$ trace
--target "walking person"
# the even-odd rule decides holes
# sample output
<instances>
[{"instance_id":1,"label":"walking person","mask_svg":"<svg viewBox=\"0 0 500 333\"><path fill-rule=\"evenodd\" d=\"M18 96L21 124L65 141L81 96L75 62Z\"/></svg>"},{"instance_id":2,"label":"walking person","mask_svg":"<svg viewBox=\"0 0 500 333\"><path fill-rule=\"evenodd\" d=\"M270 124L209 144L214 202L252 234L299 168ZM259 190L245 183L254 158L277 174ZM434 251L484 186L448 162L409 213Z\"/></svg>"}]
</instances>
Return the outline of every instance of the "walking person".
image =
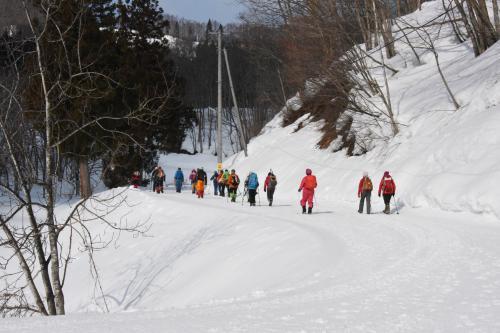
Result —
<instances>
[{"instance_id":1,"label":"walking person","mask_svg":"<svg viewBox=\"0 0 500 333\"><path fill-rule=\"evenodd\" d=\"M214 171L214 172L210 179L213 183L214 191L214 196L217 196L218 194L218 190L219 186L218 181L219 173L216 171Z\"/></svg>"},{"instance_id":2,"label":"walking person","mask_svg":"<svg viewBox=\"0 0 500 333\"><path fill-rule=\"evenodd\" d=\"M134 171L131 177L131 184L134 186L132 187L136 189L140 186L141 180L141 175L139 171Z\"/></svg>"},{"instance_id":3,"label":"walking person","mask_svg":"<svg viewBox=\"0 0 500 333\"><path fill-rule=\"evenodd\" d=\"M234 169L232 169L228 179L228 186L229 190L228 195L230 198L232 202L236 202L237 192L240 182L240 180Z\"/></svg>"},{"instance_id":4,"label":"walking person","mask_svg":"<svg viewBox=\"0 0 500 333\"><path fill-rule=\"evenodd\" d=\"M272 171L271 170L266 178L264 185L264 192L266 192L269 205L270 206L272 206L273 202L274 193L276 188L277 182L276 176L274 175Z\"/></svg>"},{"instance_id":5,"label":"walking person","mask_svg":"<svg viewBox=\"0 0 500 333\"><path fill-rule=\"evenodd\" d=\"M364 172L362 178L359 183L358 190L358 198L360 198L358 213L362 214L364 209L364 203L366 199L367 213L368 214L372 213L371 212L371 195L373 188L373 184L370 178L369 177L368 172Z\"/></svg>"},{"instance_id":6,"label":"walking person","mask_svg":"<svg viewBox=\"0 0 500 333\"><path fill-rule=\"evenodd\" d=\"M154 189L157 194L164 193L164 188L165 174L163 170L159 165L155 173L154 172L153 183Z\"/></svg>"},{"instance_id":7,"label":"walking person","mask_svg":"<svg viewBox=\"0 0 500 333\"><path fill-rule=\"evenodd\" d=\"M317 181L316 176L312 175L312 169L306 169L306 176L302 180L298 192L302 192L302 199L300 203L302 207L302 213L305 214L306 212L306 203L308 206L307 214L312 214L314 196L315 190L317 187Z\"/></svg>"},{"instance_id":8,"label":"walking person","mask_svg":"<svg viewBox=\"0 0 500 333\"><path fill-rule=\"evenodd\" d=\"M153 170L151 174L151 178L152 190L154 192L156 192L155 183L156 174L158 173L160 167L158 166L156 166Z\"/></svg>"},{"instance_id":9,"label":"walking person","mask_svg":"<svg viewBox=\"0 0 500 333\"><path fill-rule=\"evenodd\" d=\"M390 204L391 198L395 196L396 190L396 185L392 177L391 176L388 171L385 171L380 183L378 191L378 196L380 197L382 193L384 201L385 207L385 208L383 212L386 214L390 214Z\"/></svg>"},{"instance_id":10,"label":"walking person","mask_svg":"<svg viewBox=\"0 0 500 333\"><path fill-rule=\"evenodd\" d=\"M178 193L181 193L183 182L184 184L184 175L181 169L179 167L174 176L174 180L177 194Z\"/></svg>"},{"instance_id":11,"label":"walking person","mask_svg":"<svg viewBox=\"0 0 500 333\"><path fill-rule=\"evenodd\" d=\"M224 183L225 189L227 192L229 197L229 180L230 174L229 170L226 169L224 172L223 179L224 177Z\"/></svg>"},{"instance_id":12,"label":"walking person","mask_svg":"<svg viewBox=\"0 0 500 333\"><path fill-rule=\"evenodd\" d=\"M219 192L221 197L225 197L225 193L228 180L229 176L229 174L227 170L223 171L221 170L219 174L218 182L219 184Z\"/></svg>"},{"instance_id":13,"label":"walking person","mask_svg":"<svg viewBox=\"0 0 500 333\"><path fill-rule=\"evenodd\" d=\"M197 170L196 181L196 193L198 198L204 198L204 189L208 182L207 175L203 168L201 168Z\"/></svg>"},{"instance_id":14,"label":"walking person","mask_svg":"<svg viewBox=\"0 0 500 333\"><path fill-rule=\"evenodd\" d=\"M250 204L250 206L256 206L256 196L259 185L257 174L254 172L250 172L245 182L245 187L248 191L248 200Z\"/></svg>"},{"instance_id":15,"label":"walking person","mask_svg":"<svg viewBox=\"0 0 500 333\"><path fill-rule=\"evenodd\" d=\"M194 169L193 169L189 177L189 182L190 180L191 186L192 194L195 194L196 192L197 173L198 172Z\"/></svg>"}]
</instances>

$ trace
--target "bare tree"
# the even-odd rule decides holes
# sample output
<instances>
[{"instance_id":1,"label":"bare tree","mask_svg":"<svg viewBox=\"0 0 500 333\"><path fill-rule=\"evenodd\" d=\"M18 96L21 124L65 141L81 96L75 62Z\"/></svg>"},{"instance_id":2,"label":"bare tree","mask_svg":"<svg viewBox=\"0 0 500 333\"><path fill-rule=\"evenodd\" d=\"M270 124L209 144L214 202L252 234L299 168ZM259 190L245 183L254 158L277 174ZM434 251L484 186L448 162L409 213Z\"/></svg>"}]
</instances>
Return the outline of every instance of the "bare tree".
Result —
<instances>
[{"instance_id":1,"label":"bare tree","mask_svg":"<svg viewBox=\"0 0 500 333\"><path fill-rule=\"evenodd\" d=\"M487 6L485 0L454 0L455 4L461 15L470 38L471 38L476 56L478 56L495 43L498 39L498 29L496 30L489 17ZM497 21L498 23L498 7L496 13ZM494 1L494 6L498 4Z\"/></svg>"},{"instance_id":2,"label":"bare tree","mask_svg":"<svg viewBox=\"0 0 500 333\"><path fill-rule=\"evenodd\" d=\"M63 2L41 1L36 14L43 19L34 19L33 10L25 1L21 0L31 34L16 41L12 39L0 41L0 45L7 53L0 77L0 140L3 144L0 151L8 166L9 177L0 178L0 246L2 253L0 268L5 284L0 291L0 312L4 315L23 315L33 313L45 315L65 315L65 300L63 288L73 249L73 233L80 235L80 240L87 243L93 236L85 224L90 220L98 220L108 224L111 228L144 233L146 226L140 223L133 225L117 225L107 220L106 215L125 203L126 197L121 193L103 199L98 196L91 197L89 193L84 194L82 199L74 204L69 214L63 216L55 214L58 196L57 185L64 173L63 160L60 150L62 144L78 133L96 125L101 127L110 135L122 135L129 138L132 143L139 144L125 133L105 128L101 121L138 120L152 124L156 110L151 110L149 98L140 103L139 110L131 110L123 119L104 116L79 124L63 135L56 135L55 127L68 122L55 112L59 105L81 98L82 94L99 90L95 82L111 80L102 73L94 72L84 66L69 64L73 60L65 55L67 32L70 28L83 29L79 16L84 14L85 6L80 6L71 27L57 25L53 16ZM39 84L41 106L35 120L27 115L34 112L23 101L29 80L36 80ZM51 45L45 41L49 23L61 34L52 43L58 44L63 51L60 66L49 66ZM75 68L67 78L58 71L67 67ZM30 71L22 70L19 66L31 62ZM107 207L102 211L95 211L96 202ZM90 241L89 253L97 248ZM76 85L75 81L86 83L81 86ZM163 99L163 95L154 98ZM7 256L4 250L10 250Z\"/></svg>"}]
</instances>

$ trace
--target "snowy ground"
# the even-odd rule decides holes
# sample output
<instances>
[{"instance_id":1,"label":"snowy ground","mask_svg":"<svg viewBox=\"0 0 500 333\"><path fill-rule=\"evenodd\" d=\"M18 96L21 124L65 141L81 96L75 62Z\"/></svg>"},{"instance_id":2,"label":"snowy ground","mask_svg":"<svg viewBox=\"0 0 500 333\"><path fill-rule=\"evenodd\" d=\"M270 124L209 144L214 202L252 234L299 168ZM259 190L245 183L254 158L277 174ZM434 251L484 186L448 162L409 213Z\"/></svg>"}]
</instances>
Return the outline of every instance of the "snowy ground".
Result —
<instances>
[{"instance_id":1,"label":"snowy ground","mask_svg":"<svg viewBox=\"0 0 500 333\"><path fill-rule=\"evenodd\" d=\"M213 332L330 332L334 331L357 332L439 332L499 332L500 294L500 225L497 220L468 213L450 213L436 210L403 208L400 215L357 215L355 207L319 201L315 214L308 216L299 215L297 202L284 200L278 191L275 207L262 206L253 208L210 196L204 200L198 200L188 193L157 195L150 192L130 190L127 194L129 202L141 202L141 209L132 211L127 215L130 220L144 218L144 212L150 212L152 227L148 237L121 236L117 245L97 253L96 258L107 303L113 314L86 313L102 310L103 302L97 295L97 303L90 301L96 294L85 257L78 258L73 264L66 294L70 315L60 318L3 319L0 332ZM381 200L376 200L375 211L381 212Z\"/></svg>"}]
</instances>

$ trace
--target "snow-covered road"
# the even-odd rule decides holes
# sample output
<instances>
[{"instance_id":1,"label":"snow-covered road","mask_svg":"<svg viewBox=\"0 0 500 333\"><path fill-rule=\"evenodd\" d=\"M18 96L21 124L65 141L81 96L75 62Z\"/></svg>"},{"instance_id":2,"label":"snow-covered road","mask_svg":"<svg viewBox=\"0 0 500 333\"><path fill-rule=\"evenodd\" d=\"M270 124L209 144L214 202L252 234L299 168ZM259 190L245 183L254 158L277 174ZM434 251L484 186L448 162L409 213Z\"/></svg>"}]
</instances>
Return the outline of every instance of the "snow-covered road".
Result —
<instances>
[{"instance_id":1,"label":"snow-covered road","mask_svg":"<svg viewBox=\"0 0 500 333\"><path fill-rule=\"evenodd\" d=\"M69 310L75 313L63 318L45 320L39 319L3 320L0 332L164 332L337 332L496 332L500 331L500 224L493 218L465 213L454 213L425 209L403 209L400 215L358 215L354 207L321 201L312 216L299 214L297 203L277 200L275 208L264 206L252 208L209 196L203 200L196 199L190 193L157 195L142 191L129 191L128 200L141 205L126 214L130 220L151 212L151 237L138 238L122 234L117 246L100 252L96 256L108 305L113 314L79 314L74 312L92 311L103 304L102 299L92 306L88 299L96 293L89 278L87 261L80 258L74 263L66 293Z\"/></svg>"}]
</instances>

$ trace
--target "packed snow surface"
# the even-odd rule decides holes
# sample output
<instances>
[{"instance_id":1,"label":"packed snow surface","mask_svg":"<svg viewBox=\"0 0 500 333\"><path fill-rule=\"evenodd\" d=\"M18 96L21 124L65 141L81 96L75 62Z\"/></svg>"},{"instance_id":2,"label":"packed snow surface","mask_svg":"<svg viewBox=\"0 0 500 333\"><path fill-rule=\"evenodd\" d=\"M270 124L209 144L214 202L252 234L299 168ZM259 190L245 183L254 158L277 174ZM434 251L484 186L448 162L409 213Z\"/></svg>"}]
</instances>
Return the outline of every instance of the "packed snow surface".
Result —
<instances>
[{"instance_id":1,"label":"packed snow surface","mask_svg":"<svg viewBox=\"0 0 500 333\"><path fill-rule=\"evenodd\" d=\"M86 254L81 254L72 265L66 288L66 299L70 315L59 318L3 319L0 332L226 332L331 332L335 331L366 332L436 331L449 332L499 332L500 294L500 225L497 220L468 213L454 213L431 209L401 209L401 215L380 215L381 202L377 199L373 215L358 215L353 207L319 199L313 215L300 215L297 202L283 199L279 189L274 207L268 207L261 192L261 206L251 207L209 195L203 200L195 198L191 193L156 195L148 190L131 190L125 193L132 208L112 216L115 221L124 213L129 220L140 220L150 213L148 238L124 233L113 245L94 254L107 305L112 314L96 314L104 309L104 302L90 275ZM102 237L112 238L112 232L108 228L100 230Z\"/></svg>"}]
</instances>

